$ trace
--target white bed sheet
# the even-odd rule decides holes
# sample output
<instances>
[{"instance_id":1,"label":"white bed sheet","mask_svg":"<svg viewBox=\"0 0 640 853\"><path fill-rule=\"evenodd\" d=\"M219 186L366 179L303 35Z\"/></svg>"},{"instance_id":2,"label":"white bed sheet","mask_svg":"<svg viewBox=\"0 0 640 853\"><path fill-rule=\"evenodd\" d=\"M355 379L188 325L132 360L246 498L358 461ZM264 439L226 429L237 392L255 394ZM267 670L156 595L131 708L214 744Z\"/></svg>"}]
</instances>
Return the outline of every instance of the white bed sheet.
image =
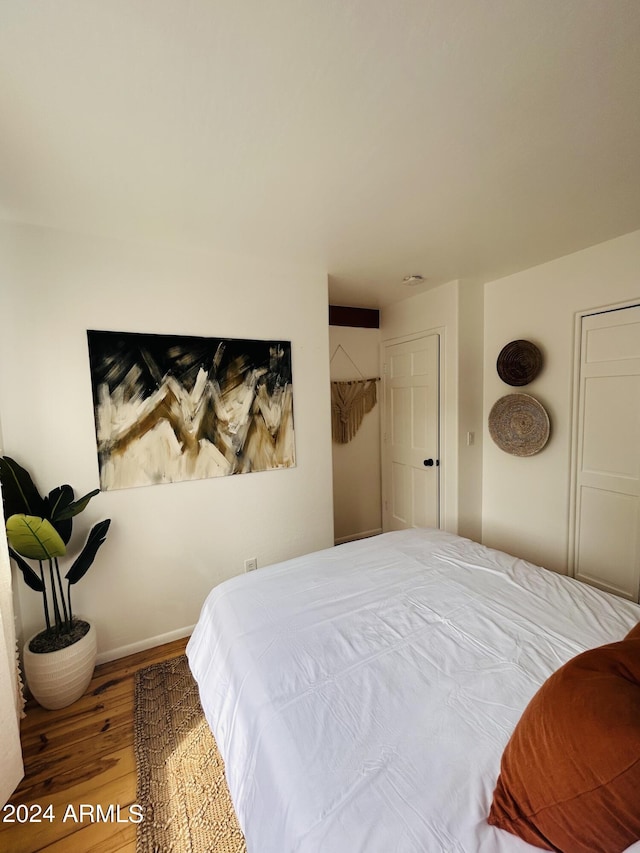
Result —
<instances>
[{"instance_id":1,"label":"white bed sheet","mask_svg":"<svg viewBox=\"0 0 640 853\"><path fill-rule=\"evenodd\" d=\"M640 618L639 606L471 541L437 530L408 530L349 543L231 579L211 591L186 651L199 688L203 708L224 760L229 787L249 853L529 853L537 849L486 823L502 751L527 702L546 678L563 663L585 649L621 639Z\"/></svg>"}]
</instances>

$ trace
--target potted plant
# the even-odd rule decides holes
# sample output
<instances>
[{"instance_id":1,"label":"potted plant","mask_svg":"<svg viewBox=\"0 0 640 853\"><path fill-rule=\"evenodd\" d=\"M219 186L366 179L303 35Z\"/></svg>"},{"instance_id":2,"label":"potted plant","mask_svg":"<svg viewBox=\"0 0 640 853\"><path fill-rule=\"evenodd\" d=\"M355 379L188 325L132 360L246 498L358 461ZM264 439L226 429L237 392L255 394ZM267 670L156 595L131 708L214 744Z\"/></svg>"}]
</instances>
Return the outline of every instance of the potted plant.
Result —
<instances>
[{"instance_id":1,"label":"potted plant","mask_svg":"<svg viewBox=\"0 0 640 853\"><path fill-rule=\"evenodd\" d=\"M105 540L110 523L110 518L97 523L91 530L83 548L64 576L64 584L58 559L64 556L72 534L73 518L84 510L99 488L76 500L73 488L67 484L55 488L45 498L41 497L28 471L9 457L0 457L0 482L2 489L9 552L22 574L27 586L42 595L46 627L24 643L24 663L26 680L32 694L40 704L49 709L66 707L82 695L90 682L95 665L97 645L95 628L88 622L74 615L71 600L71 588L86 574ZM36 570L27 560L37 561Z\"/></svg>"}]
</instances>

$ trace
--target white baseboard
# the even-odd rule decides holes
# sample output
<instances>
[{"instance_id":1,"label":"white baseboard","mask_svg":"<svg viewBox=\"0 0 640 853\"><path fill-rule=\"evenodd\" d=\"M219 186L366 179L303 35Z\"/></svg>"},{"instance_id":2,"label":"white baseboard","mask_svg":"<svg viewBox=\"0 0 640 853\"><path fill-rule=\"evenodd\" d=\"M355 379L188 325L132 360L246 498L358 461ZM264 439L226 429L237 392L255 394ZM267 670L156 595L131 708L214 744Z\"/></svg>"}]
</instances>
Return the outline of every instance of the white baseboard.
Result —
<instances>
[{"instance_id":1,"label":"white baseboard","mask_svg":"<svg viewBox=\"0 0 640 853\"><path fill-rule=\"evenodd\" d=\"M156 646L171 642L191 635L195 625L191 625L134 643L97 654L96 665L118 659L141 651L145 651Z\"/></svg>"},{"instance_id":2,"label":"white baseboard","mask_svg":"<svg viewBox=\"0 0 640 853\"><path fill-rule=\"evenodd\" d=\"M353 541L378 535L382 533L382 528L374 529L353 534L335 539L334 544L337 545L342 544L346 542Z\"/></svg>"}]
</instances>

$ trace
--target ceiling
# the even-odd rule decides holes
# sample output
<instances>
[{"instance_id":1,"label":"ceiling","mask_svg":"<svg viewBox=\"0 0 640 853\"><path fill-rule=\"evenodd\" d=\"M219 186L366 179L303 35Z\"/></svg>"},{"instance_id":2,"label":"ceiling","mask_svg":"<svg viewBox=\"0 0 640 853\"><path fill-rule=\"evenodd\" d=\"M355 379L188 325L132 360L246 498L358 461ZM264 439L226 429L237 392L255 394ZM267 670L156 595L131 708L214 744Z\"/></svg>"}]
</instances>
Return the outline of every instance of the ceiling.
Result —
<instances>
[{"instance_id":1,"label":"ceiling","mask_svg":"<svg viewBox=\"0 0 640 853\"><path fill-rule=\"evenodd\" d=\"M309 265L329 273L330 302L375 308L417 292L402 285L403 276L419 273L428 280L418 290L458 278L490 280L640 228L640 2L634 0L235 0L2 0L0 7L0 217L87 233L226 250Z\"/></svg>"}]
</instances>

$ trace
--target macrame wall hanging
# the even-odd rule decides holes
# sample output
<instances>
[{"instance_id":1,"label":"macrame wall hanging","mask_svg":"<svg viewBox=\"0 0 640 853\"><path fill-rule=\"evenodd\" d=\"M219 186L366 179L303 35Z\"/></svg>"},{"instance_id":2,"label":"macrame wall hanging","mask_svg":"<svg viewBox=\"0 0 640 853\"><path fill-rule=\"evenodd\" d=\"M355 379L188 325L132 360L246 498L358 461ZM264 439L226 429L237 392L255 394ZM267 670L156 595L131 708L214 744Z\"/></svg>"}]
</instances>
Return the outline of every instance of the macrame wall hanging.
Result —
<instances>
[{"instance_id":1,"label":"macrame wall hanging","mask_svg":"<svg viewBox=\"0 0 640 853\"><path fill-rule=\"evenodd\" d=\"M377 382L379 378L365 378L343 347L339 344L331 358L331 362L340 349L356 369L362 378L357 380L345 381L331 381L332 438L334 442L341 444L347 443L353 439L361 425L365 414L369 413L377 403Z\"/></svg>"}]
</instances>

